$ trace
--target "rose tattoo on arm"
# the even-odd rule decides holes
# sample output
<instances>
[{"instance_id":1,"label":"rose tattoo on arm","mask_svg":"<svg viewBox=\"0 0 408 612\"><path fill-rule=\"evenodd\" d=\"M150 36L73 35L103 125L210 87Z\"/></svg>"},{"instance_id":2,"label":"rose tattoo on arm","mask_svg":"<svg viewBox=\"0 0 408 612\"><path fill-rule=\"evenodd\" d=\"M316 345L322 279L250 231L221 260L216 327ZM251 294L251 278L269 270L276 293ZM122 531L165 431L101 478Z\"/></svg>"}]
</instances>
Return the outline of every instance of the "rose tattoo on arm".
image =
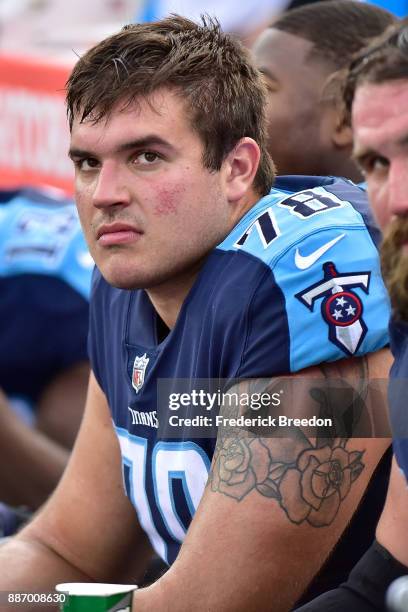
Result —
<instances>
[{"instance_id":1,"label":"rose tattoo on arm","mask_svg":"<svg viewBox=\"0 0 408 612\"><path fill-rule=\"evenodd\" d=\"M367 370L366 361L362 358L360 368L360 378L357 385L351 386L348 382L339 387L330 383L333 376L333 364L322 364L323 379L309 386L308 392L310 400L314 402L319 415L330 415L336 417L332 436L317 430L312 438L298 427L290 426L270 437L263 437L251 431L235 428L219 432L208 484L211 490L233 498L239 501L253 491L276 501L293 524L300 524L306 522L315 527L329 526L336 517L341 504L364 469L364 449L349 451L346 445L365 413ZM223 409L223 415L238 416L240 408L228 406ZM268 390L282 386L282 379L268 382ZM259 387L260 382L256 381L255 386Z\"/></svg>"}]
</instances>

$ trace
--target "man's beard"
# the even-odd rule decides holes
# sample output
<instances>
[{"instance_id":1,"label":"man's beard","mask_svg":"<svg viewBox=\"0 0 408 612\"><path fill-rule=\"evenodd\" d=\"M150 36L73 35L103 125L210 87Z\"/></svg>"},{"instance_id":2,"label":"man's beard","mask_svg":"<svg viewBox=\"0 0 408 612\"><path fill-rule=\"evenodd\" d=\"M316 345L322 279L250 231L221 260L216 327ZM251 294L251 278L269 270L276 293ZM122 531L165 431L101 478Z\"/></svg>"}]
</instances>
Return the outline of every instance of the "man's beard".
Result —
<instances>
[{"instance_id":1,"label":"man's beard","mask_svg":"<svg viewBox=\"0 0 408 612\"><path fill-rule=\"evenodd\" d=\"M384 237L381 249L381 262L384 279L387 286L394 312L400 318L408 323L408 217L393 219ZM405 244L405 252L402 251Z\"/></svg>"}]
</instances>

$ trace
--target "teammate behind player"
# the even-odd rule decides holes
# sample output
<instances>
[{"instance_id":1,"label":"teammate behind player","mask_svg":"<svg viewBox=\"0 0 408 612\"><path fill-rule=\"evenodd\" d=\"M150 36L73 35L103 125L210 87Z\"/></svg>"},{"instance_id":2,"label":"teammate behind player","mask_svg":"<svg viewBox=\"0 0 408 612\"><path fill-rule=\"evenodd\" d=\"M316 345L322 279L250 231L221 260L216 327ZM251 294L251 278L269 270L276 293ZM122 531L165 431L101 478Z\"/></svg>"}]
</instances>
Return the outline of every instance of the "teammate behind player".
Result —
<instances>
[{"instance_id":1,"label":"teammate behind player","mask_svg":"<svg viewBox=\"0 0 408 612\"><path fill-rule=\"evenodd\" d=\"M352 148L352 136L350 126L344 121L342 106L339 102L339 71L346 67L354 53L363 47L369 38L380 34L396 19L391 13L380 8L353 0L333 0L329 2L318 2L285 12L273 22L271 26L260 35L253 48L256 64L265 77L268 90L268 149L277 167L278 174L299 174L344 176L358 182L361 178L361 173L351 156Z\"/></svg>"},{"instance_id":2,"label":"teammate behind player","mask_svg":"<svg viewBox=\"0 0 408 612\"><path fill-rule=\"evenodd\" d=\"M91 304L89 344L92 368L86 412L71 461L55 494L33 522L0 551L0 589L48 589L56 583L75 580L138 581L151 553L146 540L172 566L156 584L135 594L136 610L203 610L232 611L273 608L277 612L291 607L321 567L350 520L387 441L361 438L373 399L367 391L366 378L384 376L384 354L365 355L387 344L388 299L383 285L364 191L340 179L305 179L299 194L288 184L269 196L274 172L265 144L265 90L244 48L210 21L198 25L176 16L156 23L130 26L89 51L77 64L69 81L67 101L71 127L70 155L76 168L76 200L87 241L100 271L95 272ZM239 402L256 377L255 387L282 395L281 416L331 416L333 428L308 430L296 422L282 429L218 431L218 440L185 422L173 427L173 412L191 421L201 407L185 403L203 383L237 394L237 405L222 405L221 418L242 416ZM340 391L331 385L330 376L344 379ZM182 387L181 405L170 406Z\"/></svg>"},{"instance_id":3,"label":"teammate behind player","mask_svg":"<svg viewBox=\"0 0 408 612\"><path fill-rule=\"evenodd\" d=\"M341 75L354 53L366 44L367 39L384 31L395 19L389 12L370 5L365 6L355 0L334 0L330 2L319 2L286 12L261 34L254 46L253 53L258 67L265 76L268 92L268 149L277 166L279 174L325 174L346 176L354 180L361 180L361 173L352 156L352 136L349 124L345 121L340 92ZM341 580L341 569L358 560L370 545L375 533L376 525L382 510L388 485L392 454L390 449L384 457L369 486L363 500L328 563L325 574L329 579L325 586L323 574L318 588L326 590L337 580ZM307 595L318 594L311 589ZM277 179L277 186L281 186L281 179Z\"/></svg>"},{"instance_id":4,"label":"teammate behind player","mask_svg":"<svg viewBox=\"0 0 408 612\"><path fill-rule=\"evenodd\" d=\"M406 393L408 370L408 167L408 18L361 52L351 65L347 77L344 96L347 109L351 114L355 142L354 154L365 175L371 203L377 219L384 232L382 251L383 269L390 293L393 309L393 317L390 328L392 349L395 359L391 372L389 395L393 442L395 456L386 505L377 529L377 540L353 571L348 581L340 588L326 594L301 609L305 612L329 610L336 612L373 612L385 609L385 594L389 585L395 578L408 573L408 422Z\"/></svg>"},{"instance_id":5,"label":"teammate behind player","mask_svg":"<svg viewBox=\"0 0 408 612\"><path fill-rule=\"evenodd\" d=\"M78 430L84 406L89 372L86 344L88 325L88 303L93 263L84 241L75 206L72 201L52 191L26 190L0 192L0 318L4 323L0 329L0 385L7 397L0 395L0 501L15 505L23 505L34 511L44 502L55 487L65 467ZM9 525L3 527L3 534L8 534L11 528L11 516L3 509L0 515L0 534L5 520Z\"/></svg>"}]
</instances>

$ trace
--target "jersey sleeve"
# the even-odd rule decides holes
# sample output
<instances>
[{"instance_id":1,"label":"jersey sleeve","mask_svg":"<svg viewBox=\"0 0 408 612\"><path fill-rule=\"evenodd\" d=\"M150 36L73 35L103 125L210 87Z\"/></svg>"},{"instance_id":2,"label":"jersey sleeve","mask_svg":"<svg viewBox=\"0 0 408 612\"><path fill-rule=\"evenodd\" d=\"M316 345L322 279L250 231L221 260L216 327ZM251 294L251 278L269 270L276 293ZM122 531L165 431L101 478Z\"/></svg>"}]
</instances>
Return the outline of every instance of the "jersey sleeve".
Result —
<instances>
[{"instance_id":1,"label":"jersey sleeve","mask_svg":"<svg viewBox=\"0 0 408 612\"><path fill-rule=\"evenodd\" d=\"M300 239L291 251L282 254L274 268L276 281L285 297L285 307L290 339L290 370L295 371L323 362L361 355L380 349L388 344L388 322L390 314L388 295L382 280L378 253L372 243L370 236L362 226L348 227L337 226L333 228L326 228Z\"/></svg>"},{"instance_id":2,"label":"jersey sleeve","mask_svg":"<svg viewBox=\"0 0 408 612\"><path fill-rule=\"evenodd\" d=\"M239 376L256 375L256 369L264 371L264 362L273 363L279 373L287 366L286 372L295 372L320 363L366 354L388 345L388 325L390 310L388 295L381 276L379 255L376 245L378 234L368 208L366 193L350 182L334 179L324 179L324 184L312 185L309 180L307 188L295 193L280 190L263 199L237 227L222 246L226 250L236 250L261 262L269 271L252 300L246 345Z\"/></svg>"}]
</instances>

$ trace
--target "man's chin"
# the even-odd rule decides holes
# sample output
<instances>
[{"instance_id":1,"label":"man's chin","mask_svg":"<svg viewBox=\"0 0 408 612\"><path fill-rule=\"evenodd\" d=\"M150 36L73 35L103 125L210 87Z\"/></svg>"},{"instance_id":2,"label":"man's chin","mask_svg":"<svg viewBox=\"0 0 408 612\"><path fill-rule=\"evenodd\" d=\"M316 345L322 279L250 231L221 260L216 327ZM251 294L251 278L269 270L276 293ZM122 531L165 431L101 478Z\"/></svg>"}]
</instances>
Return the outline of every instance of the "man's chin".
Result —
<instances>
[{"instance_id":1,"label":"man's chin","mask_svg":"<svg viewBox=\"0 0 408 612\"><path fill-rule=\"evenodd\" d=\"M169 281L172 277L171 271L165 270L161 272L157 270L153 272L147 270L143 270L139 267L135 270L136 266L131 267L129 264L120 268L116 265L111 268L107 266L101 266L99 269L106 282L113 287L125 290L132 290L143 289L148 290L159 286Z\"/></svg>"},{"instance_id":2,"label":"man's chin","mask_svg":"<svg viewBox=\"0 0 408 612\"><path fill-rule=\"evenodd\" d=\"M99 269L102 275L108 284L115 288L129 290L145 288L147 279L141 273L135 273L128 265L126 269L120 270L116 267L113 271L108 267L100 266Z\"/></svg>"}]
</instances>

